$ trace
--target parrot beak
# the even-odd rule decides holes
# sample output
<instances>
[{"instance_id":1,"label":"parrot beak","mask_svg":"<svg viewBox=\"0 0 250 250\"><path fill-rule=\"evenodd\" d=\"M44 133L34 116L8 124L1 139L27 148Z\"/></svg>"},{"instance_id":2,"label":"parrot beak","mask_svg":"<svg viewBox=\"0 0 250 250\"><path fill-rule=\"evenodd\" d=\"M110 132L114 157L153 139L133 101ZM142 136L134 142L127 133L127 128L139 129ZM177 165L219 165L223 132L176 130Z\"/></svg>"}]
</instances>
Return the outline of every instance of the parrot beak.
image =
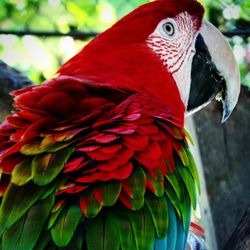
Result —
<instances>
[{"instance_id":1,"label":"parrot beak","mask_svg":"<svg viewBox=\"0 0 250 250\"><path fill-rule=\"evenodd\" d=\"M230 46L218 29L214 27L211 23L204 21L195 44L196 53L193 58L191 76L191 84L187 109L188 113L193 113L211 102L212 99L222 100L223 106L223 113L222 122L225 122L231 114L237 103L240 91L240 75L234 55Z\"/></svg>"}]
</instances>

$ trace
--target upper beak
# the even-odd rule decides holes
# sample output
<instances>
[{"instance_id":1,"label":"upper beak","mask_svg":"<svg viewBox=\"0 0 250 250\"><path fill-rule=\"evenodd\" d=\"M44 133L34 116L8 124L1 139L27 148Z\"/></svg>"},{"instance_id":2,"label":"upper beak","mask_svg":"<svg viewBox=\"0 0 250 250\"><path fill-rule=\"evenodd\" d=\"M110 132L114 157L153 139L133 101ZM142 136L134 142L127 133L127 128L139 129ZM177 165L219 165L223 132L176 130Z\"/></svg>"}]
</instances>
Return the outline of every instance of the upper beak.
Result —
<instances>
[{"instance_id":1,"label":"upper beak","mask_svg":"<svg viewBox=\"0 0 250 250\"><path fill-rule=\"evenodd\" d=\"M193 59L191 78L191 86L187 110L191 111L198 108L203 105L208 103L220 92L222 92L223 112L222 122L225 122L231 114L237 103L240 91L240 75L234 55L229 44L219 30L210 23L204 20L195 45L196 53Z\"/></svg>"}]
</instances>

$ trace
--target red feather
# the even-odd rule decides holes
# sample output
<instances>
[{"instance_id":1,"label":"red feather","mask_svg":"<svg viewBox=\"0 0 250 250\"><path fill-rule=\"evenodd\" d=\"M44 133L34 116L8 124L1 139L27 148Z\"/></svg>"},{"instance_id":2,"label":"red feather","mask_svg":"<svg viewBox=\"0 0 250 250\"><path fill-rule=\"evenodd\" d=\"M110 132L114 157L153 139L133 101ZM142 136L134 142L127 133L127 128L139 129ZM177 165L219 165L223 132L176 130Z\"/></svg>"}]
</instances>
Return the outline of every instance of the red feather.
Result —
<instances>
[{"instance_id":1,"label":"red feather","mask_svg":"<svg viewBox=\"0 0 250 250\"><path fill-rule=\"evenodd\" d=\"M134 151L130 149L126 148L124 148L118 152L111 160L105 162L98 165L98 169L102 170L103 171L112 171L125 164L131 159L132 159L133 155L134 155Z\"/></svg>"},{"instance_id":2,"label":"red feather","mask_svg":"<svg viewBox=\"0 0 250 250\"><path fill-rule=\"evenodd\" d=\"M135 133L135 134L128 136L124 136L123 138L124 142L122 143L128 147L136 151L140 151L144 150L146 146L147 146L149 142L149 138L146 136L145 136Z\"/></svg>"},{"instance_id":3,"label":"red feather","mask_svg":"<svg viewBox=\"0 0 250 250\"><path fill-rule=\"evenodd\" d=\"M90 174L85 175L76 179L75 181L78 183L86 183L86 184L95 182L100 181L106 181L114 179L119 180L119 181L127 179L130 175L132 171L133 167L131 163L127 163L127 164L120 166L119 168L109 172L105 171L97 171Z\"/></svg>"},{"instance_id":4,"label":"red feather","mask_svg":"<svg viewBox=\"0 0 250 250\"><path fill-rule=\"evenodd\" d=\"M92 140L98 143L104 144L113 142L114 141L119 138L117 135L111 134L107 134L101 133L103 134L100 134L94 137L90 138L90 140Z\"/></svg>"},{"instance_id":5,"label":"red feather","mask_svg":"<svg viewBox=\"0 0 250 250\"><path fill-rule=\"evenodd\" d=\"M0 161L0 166L3 172L3 173L8 174L6 173L10 174L13 170L15 166L23 160L23 156L20 154L16 154L8 157L4 157L2 161Z\"/></svg>"}]
</instances>

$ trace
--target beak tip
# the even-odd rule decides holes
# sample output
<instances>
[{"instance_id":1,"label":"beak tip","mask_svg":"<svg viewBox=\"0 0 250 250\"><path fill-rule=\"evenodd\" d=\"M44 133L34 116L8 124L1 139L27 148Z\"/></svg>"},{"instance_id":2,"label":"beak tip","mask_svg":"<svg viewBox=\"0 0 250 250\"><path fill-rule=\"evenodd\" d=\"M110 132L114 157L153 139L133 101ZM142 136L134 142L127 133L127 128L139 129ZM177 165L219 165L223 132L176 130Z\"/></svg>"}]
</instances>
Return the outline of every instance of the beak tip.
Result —
<instances>
[{"instance_id":1,"label":"beak tip","mask_svg":"<svg viewBox=\"0 0 250 250\"><path fill-rule=\"evenodd\" d=\"M225 101L223 101L223 114L221 122L222 124L226 122L232 113L233 109L232 109L227 105L229 104Z\"/></svg>"},{"instance_id":2,"label":"beak tip","mask_svg":"<svg viewBox=\"0 0 250 250\"><path fill-rule=\"evenodd\" d=\"M223 124L227 121L231 114L231 112L227 113L223 112L223 116L221 122Z\"/></svg>"},{"instance_id":3,"label":"beak tip","mask_svg":"<svg viewBox=\"0 0 250 250\"><path fill-rule=\"evenodd\" d=\"M221 123L225 123L231 115L233 111L237 104L240 93L240 81L237 81L237 88L233 89L233 92L231 88L231 92L227 91L228 93L227 97L222 101L223 103L223 114L222 118ZM228 97L229 96L231 97Z\"/></svg>"}]
</instances>

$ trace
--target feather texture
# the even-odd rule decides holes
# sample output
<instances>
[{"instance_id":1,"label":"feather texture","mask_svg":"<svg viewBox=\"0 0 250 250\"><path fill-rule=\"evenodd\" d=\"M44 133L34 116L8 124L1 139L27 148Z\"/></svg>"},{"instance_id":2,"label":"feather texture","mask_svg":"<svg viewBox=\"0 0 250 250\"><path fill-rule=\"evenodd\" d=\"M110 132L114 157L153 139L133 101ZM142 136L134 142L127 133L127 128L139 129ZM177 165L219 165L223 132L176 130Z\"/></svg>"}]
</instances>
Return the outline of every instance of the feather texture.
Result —
<instances>
[{"instance_id":1,"label":"feather texture","mask_svg":"<svg viewBox=\"0 0 250 250\"><path fill-rule=\"evenodd\" d=\"M173 115L161 102L149 95L125 92L125 91L83 81L70 77L62 77L46 83L42 86L16 92L16 107L23 111L11 118L12 123L3 126L0 131L2 143L6 140L13 145L7 150L3 149L1 159L3 163L4 176L10 175L9 185L3 196L0 209L0 219L3 248L8 249L19 243L21 249L28 247L51 249L58 247L82 249L109 249L113 243L115 249L133 249L144 250L166 246L170 249L175 249L176 241L184 248L190 220L191 203L194 208L196 201L196 188L198 176L193 159L189 152L182 126L182 122L178 125L174 125L170 122ZM59 97L63 91L69 91L64 95L73 102L83 103L74 110L68 109L69 114L67 120L62 113L55 116L58 107L46 106L49 98L42 99L41 105L36 106L32 104L52 89L60 90ZM15 229L23 235L30 230L29 220L35 213L34 207L47 201L46 215L38 223L37 232L29 243L17 240L9 243L10 236ZM31 134L24 136L23 125L20 121L25 121ZM15 130L15 139L5 136L8 130L12 131ZM5 171L5 164L7 160L15 166ZM34 127L32 114L36 114L36 120L42 120ZM25 225L26 230L21 231L21 225ZM84 102L85 95L89 102ZM56 193L55 200L51 198ZM43 117L45 113L48 121ZM146 106L146 102L151 104ZM96 98L100 95L101 99Z\"/></svg>"},{"instance_id":2,"label":"feather texture","mask_svg":"<svg viewBox=\"0 0 250 250\"><path fill-rule=\"evenodd\" d=\"M177 240L183 248L190 221L191 202L194 208L196 201L196 188L198 177L194 162L188 150L182 124L174 125L170 122L173 115L161 102L147 94L132 94L121 90L86 82L70 77L62 77L24 91L16 92L16 107L23 111L12 117L12 124L5 125L0 132L6 135L6 131L15 129L15 140L5 136L1 137L2 142L8 140L13 146L7 150L3 150L1 161L13 162L9 187L4 193L0 210L1 233L3 233L2 245L6 248L19 243L7 243L13 230L19 230L21 236L27 231L20 232L21 225L29 225L26 219L32 216L34 208L47 199L51 201L43 221L39 221L36 233L28 245L22 240L20 244L21 249L25 246L40 247L46 249L60 247L69 248L71 244L80 249L109 249L113 243L115 249L134 249L143 250L167 246L173 250ZM72 96L65 92L65 96L73 102L84 103L75 110L69 109L66 121L62 113L55 116L58 107L46 106L49 98L42 99L41 104L35 107L31 102L42 98L51 88L60 89L59 97L66 89ZM32 134L24 136L22 120L26 122L26 126ZM42 120L34 127L32 114L36 114L36 121L40 115ZM81 241L76 239L82 231ZM44 119L44 114L48 115L48 120ZM55 191L55 201L51 199ZM9 176L9 170L3 174ZM151 105L145 106L145 101ZM84 96L89 99L85 102ZM101 95L101 99L96 98ZM83 115L79 116L80 111Z\"/></svg>"},{"instance_id":3,"label":"feather texture","mask_svg":"<svg viewBox=\"0 0 250 250\"><path fill-rule=\"evenodd\" d=\"M43 200L36 202L20 219L7 229L3 235L2 244L2 250L14 250L16 249L25 250L33 249L41 233L49 215L54 203L54 194L50 195L50 196Z\"/></svg>"},{"instance_id":4,"label":"feather texture","mask_svg":"<svg viewBox=\"0 0 250 250\"><path fill-rule=\"evenodd\" d=\"M62 247L67 246L68 244L71 240L75 232L78 225L83 217L80 208L78 204L74 204L67 207L65 207L56 220L51 229L51 233L53 240L57 246Z\"/></svg>"}]
</instances>

